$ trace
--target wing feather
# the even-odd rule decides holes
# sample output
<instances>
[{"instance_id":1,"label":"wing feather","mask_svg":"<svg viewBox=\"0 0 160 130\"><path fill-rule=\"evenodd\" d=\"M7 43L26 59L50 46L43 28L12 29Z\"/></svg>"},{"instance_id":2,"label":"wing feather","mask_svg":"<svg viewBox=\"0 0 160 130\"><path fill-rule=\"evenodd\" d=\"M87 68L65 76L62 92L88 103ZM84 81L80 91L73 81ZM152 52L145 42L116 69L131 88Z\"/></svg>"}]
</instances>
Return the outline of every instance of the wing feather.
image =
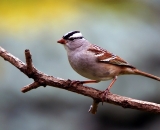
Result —
<instances>
[{"instance_id":1,"label":"wing feather","mask_svg":"<svg viewBox=\"0 0 160 130\"><path fill-rule=\"evenodd\" d=\"M98 46L94 45L91 45L93 46L89 49L87 50L89 51L93 53L94 53L97 58L98 63L99 62L103 62L104 63L116 65L125 66L133 68L136 68L132 66L127 62L121 58L111 53L106 50L103 49Z\"/></svg>"}]
</instances>

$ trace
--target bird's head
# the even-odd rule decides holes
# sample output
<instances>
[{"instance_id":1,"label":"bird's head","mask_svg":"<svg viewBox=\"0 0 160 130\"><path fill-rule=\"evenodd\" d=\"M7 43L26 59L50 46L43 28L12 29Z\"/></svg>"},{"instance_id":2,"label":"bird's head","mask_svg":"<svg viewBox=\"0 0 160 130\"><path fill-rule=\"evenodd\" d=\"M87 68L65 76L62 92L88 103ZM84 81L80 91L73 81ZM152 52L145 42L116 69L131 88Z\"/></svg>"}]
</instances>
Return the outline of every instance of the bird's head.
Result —
<instances>
[{"instance_id":1,"label":"bird's head","mask_svg":"<svg viewBox=\"0 0 160 130\"><path fill-rule=\"evenodd\" d=\"M58 43L63 44L66 49L69 48L69 49L73 49L77 48L81 46L85 40L80 31L71 31L67 33L66 33L61 39L57 41Z\"/></svg>"}]
</instances>

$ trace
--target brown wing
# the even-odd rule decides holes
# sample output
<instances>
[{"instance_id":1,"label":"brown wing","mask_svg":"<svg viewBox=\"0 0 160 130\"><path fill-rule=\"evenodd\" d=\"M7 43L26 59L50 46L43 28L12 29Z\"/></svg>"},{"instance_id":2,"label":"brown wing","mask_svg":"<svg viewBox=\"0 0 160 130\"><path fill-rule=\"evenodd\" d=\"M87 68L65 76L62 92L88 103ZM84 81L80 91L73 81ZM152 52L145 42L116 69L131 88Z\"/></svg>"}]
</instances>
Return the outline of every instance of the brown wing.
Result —
<instances>
[{"instance_id":1,"label":"brown wing","mask_svg":"<svg viewBox=\"0 0 160 130\"><path fill-rule=\"evenodd\" d=\"M96 55L97 59L98 62L102 62L116 65L125 66L133 68L136 68L130 65L130 64L119 57L109 52L108 51L101 48L95 45L94 45L89 49L87 50L90 51L94 53Z\"/></svg>"}]
</instances>

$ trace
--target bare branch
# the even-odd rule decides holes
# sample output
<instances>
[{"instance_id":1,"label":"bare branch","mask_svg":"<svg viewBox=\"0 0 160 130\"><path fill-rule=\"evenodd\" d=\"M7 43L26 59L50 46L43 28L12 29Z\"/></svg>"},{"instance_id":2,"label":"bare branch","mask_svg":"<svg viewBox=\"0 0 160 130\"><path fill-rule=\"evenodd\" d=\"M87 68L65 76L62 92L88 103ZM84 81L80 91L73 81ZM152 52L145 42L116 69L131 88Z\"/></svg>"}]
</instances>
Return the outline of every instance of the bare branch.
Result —
<instances>
[{"instance_id":1,"label":"bare branch","mask_svg":"<svg viewBox=\"0 0 160 130\"><path fill-rule=\"evenodd\" d=\"M25 51L26 61L27 65L20 60L11 54L1 47L0 48L0 56L4 58L4 60L8 61L9 62L19 69L21 71L30 78L31 78L35 81L33 83L22 88L22 92L26 92L39 87L42 86L50 86L55 87L73 92L89 97L93 99L93 103L89 111L90 112L94 114L96 113L98 107L98 103L102 101L102 97L100 96L101 91L100 91L96 89L78 84L73 84L74 81L67 79L69 80L65 80L60 78L56 78L52 76L49 76L41 72L34 67L33 67L31 55L28 49ZM110 93L109 93L106 98L107 99L103 99L103 102L105 102L121 106L124 108L129 108L146 111L158 113L160 113L160 104L158 104L150 102L138 100Z\"/></svg>"},{"instance_id":2,"label":"bare branch","mask_svg":"<svg viewBox=\"0 0 160 130\"><path fill-rule=\"evenodd\" d=\"M4 49L0 46L0 56L4 58L4 60L8 61L13 65L23 72L24 72L26 68L25 67L25 63L24 63L16 57L9 53Z\"/></svg>"},{"instance_id":3,"label":"bare branch","mask_svg":"<svg viewBox=\"0 0 160 130\"><path fill-rule=\"evenodd\" d=\"M98 107L99 101L93 99L93 103L90 107L88 111L89 112L93 114L96 114Z\"/></svg>"},{"instance_id":4,"label":"bare branch","mask_svg":"<svg viewBox=\"0 0 160 130\"><path fill-rule=\"evenodd\" d=\"M41 85L37 82L33 82L33 83L28 85L24 87L23 87L21 91L24 93L29 91L33 89L35 89Z\"/></svg>"},{"instance_id":5,"label":"bare branch","mask_svg":"<svg viewBox=\"0 0 160 130\"><path fill-rule=\"evenodd\" d=\"M27 48L25 51L26 62L27 66L27 70L29 75L32 74L33 70L33 67L31 55L29 50Z\"/></svg>"}]
</instances>

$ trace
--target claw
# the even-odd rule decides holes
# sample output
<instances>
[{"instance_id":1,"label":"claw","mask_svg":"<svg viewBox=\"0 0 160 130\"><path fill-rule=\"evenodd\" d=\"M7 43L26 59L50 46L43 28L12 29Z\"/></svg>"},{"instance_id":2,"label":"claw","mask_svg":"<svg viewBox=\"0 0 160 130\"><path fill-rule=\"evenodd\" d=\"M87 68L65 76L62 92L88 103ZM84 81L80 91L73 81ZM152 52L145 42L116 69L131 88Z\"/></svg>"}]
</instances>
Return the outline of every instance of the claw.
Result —
<instances>
[{"instance_id":1,"label":"claw","mask_svg":"<svg viewBox=\"0 0 160 130\"><path fill-rule=\"evenodd\" d=\"M79 80L71 81L69 78L68 81L66 82L68 82L66 86L70 87L71 86L75 86L76 88L76 86L90 83L96 83L100 82L96 80L92 80L82 81L77 81Z\"/></svg>"},{"instance_id":2,"label":"claw","mask_svg":"<svg viewBox=\"0 0 160 130\"><path fill-rule=\"evenodd\" d=\"M75 87L79 85L83 85L84 82L82 81L72 81L70 85L71 86L75 86Z\"/></svg>"},{"instance_id":3,"label":"claw","mask_svg":"<svg viewBox=\"0 0 160 130\"><path fill-rule=\"evenodd\" d=\"M103 103L106 98L106 96L108 96L110 92L111 91L109 91L114 83L117 79L117 77L116 75L106 90L99 93L100 97L102 100L102 106L103 104Z\"/></svg>"},{"instance_id":4,"label":"claw","mask_svg":"<svg viewBox=\"0 0 160 130\"><path fill-rule=\"evenodd\" d=\"M99 93L100 98L101 96L102 102L102 106L103 104L103 103L109 94L110 92L108 88L106 90Z\"/></svg>"}]
</instances>

